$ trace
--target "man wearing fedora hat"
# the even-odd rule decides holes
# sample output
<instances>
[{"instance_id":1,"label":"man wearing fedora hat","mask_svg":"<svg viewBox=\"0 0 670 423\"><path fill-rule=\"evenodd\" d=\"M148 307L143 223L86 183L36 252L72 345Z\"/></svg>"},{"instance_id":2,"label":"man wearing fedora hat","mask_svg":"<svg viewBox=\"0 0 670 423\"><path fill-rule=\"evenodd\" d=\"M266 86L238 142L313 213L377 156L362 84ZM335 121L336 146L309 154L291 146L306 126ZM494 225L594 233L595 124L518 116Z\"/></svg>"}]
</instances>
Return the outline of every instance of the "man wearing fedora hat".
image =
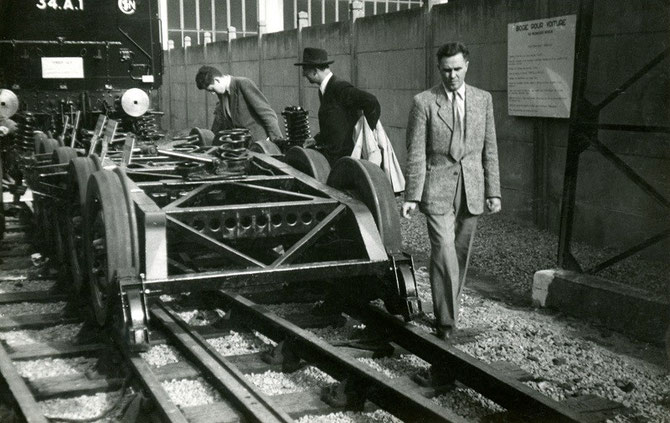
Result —
<instances>
[{"instance_id":1,"label":"man wearing fedora hat","mask_svg":"<svg viewBox=\"0 0 670 423\"><path fill-rule=\"evenodd\" d=\"M277 116L265 97L253 81L247 78L225 75L215 67L209 66L201 66L195 78L198 89L205 90L216 95L220 99L215 108L212 131L216 133L221 130L236 128L245 128L249 130L254 140L262 140L268 137L272 140L282 138L282 134L278 122Z\"/></svg>"},{"instance_id":2,"label":"man wearing fedora hat","mask_svg":"<svg viewBox=\"0 0 670 423\"><path fill-rule=\"evenodd\" d=\"M319 127L320 131L314 138L316 142L316 148L322 152L331 164L341 157L351 155L354 146L353 131L361 110L371 128L375 128L380 116L381 109L378 100L372 94L356 88L352 84L333 75L329 67L333 60L328 60L327 52L320 48L306 47L303 52L303 57L301 62L294 64L302 67L303 76L311 83L319 86L319 93L320 105L318 113Z\"/></svg>"}]
</instances>

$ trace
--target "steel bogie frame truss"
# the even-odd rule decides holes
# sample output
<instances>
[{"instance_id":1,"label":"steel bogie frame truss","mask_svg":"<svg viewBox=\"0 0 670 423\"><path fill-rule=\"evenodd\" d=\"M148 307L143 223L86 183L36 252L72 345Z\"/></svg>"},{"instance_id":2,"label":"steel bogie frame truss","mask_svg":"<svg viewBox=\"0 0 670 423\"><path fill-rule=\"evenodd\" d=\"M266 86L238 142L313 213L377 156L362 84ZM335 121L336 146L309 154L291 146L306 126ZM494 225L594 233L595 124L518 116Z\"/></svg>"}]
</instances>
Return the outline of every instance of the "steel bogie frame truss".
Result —
<instances>
[{"instance_id":1,"label":"steel bogie frame truss","mask_svg":"<svg viewBox=\"0 0 670 423\"><path fill-rule=\"evenodd\" d=\"M669 228L588 269L583 269L571 252L571 247L580 154L592 146L641 189L667 210L670 206L670 201L651 184L620 158L600 140L598 134L598 130L610 130L636 132L649 132L670 134L670 126L650 126L619 124L600 124L600 112L608 105L626 91L629 87L670 56L670 47L665 49L597 104L593 104L587 100L585 95L588 69L591 35L594 7L594 0L581 0L577 26L576 50L571 115L569 127L568 143L561 208L558 256L557 260L559 268L594 274L624 259L669 237L670 232Z\"/></svg>"},{"instance_id":2,"label":"steel bogie frame truss","mask_svg":"<svg viewBox=\"0 0 670 423\"><path fill-rule=\"evenodd\" d=\"M149 297L165 294L225 289L242 294L279 292L292 285L316 287L324 282L345 285L344 294L356 302L382 297L390 308L407 318L420 311L411 256L402 253L394 199L390 186L380 190L378 186L388 182L377 167L354 161L335 170L334 188L294 168L278 158L250 151L249 174L212 175L206 172L182 173L190 157L176 158L159 150L156 155L134 155L130 166L111 159L88 155L86 163L92 162L90 174L78 174L76 164L56 155L35 155L28 173L31 188L50 213L63 214L74 192L88 193L81 213L61 218L70 225L80 215L84 226L81 246L98 323L116 322L131 348L144 349L149 343L148 318ZM115 225L102 227L107 219ZM118 269L114 263L126 263Z\"/></svg>"},{"instance_id":3,"label":"steel bogie frame truss","mask_svg":"<svg viewBox=\"0 0 670 423\"><path fill-rule=\"evenodd\" d=\"M239 292L255 292L284 282L330 278L335 279L360 275L384 276L388 269L388 256L370 212L356 199L316 181L277 160L258 153L251 153L254 160L275 171L277 175L252 175L240 179L203 181L167 181L138 183L131 189L138 220L145 222L139 226L143 260L141 271L144 275L143 285L146 292L152 294L171 293L203 289L234 289ZM148 218L153 225L145 224Z\"/></svg>"}]
</instances>

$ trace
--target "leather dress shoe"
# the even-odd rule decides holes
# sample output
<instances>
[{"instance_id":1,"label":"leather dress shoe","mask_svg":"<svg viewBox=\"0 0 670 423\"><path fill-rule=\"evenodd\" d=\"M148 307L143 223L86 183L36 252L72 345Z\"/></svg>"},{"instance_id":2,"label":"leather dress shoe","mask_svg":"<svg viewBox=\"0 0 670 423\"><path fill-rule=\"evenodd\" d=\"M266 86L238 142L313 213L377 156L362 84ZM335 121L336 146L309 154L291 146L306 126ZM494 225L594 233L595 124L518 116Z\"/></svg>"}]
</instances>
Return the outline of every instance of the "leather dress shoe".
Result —
<instances>
[{"instance_id":1,"label":"leather dress shoe","mask_svg":"<svg viewBox=\"0 0 670 423\"><path fill-rule=\"evenodd\" d=\"M448 327L450 328L438 328L435 335L440 339L443 341L447 342L451 340L454 336L454 332L455 332L454 328Z\"/></svg>"}]
</instances>

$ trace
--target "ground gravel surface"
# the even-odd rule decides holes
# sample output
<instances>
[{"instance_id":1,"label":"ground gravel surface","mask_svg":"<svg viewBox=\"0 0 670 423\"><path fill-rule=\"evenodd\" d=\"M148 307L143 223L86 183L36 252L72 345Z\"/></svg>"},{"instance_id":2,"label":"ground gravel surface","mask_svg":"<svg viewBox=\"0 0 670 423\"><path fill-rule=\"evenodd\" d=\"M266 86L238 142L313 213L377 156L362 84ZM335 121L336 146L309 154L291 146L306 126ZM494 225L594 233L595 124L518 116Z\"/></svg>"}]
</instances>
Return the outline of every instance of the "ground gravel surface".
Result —
<instances>
[{"instance_id":1,"label":"ground gravel surface","mask_svg":"<svg viewBox=\"0 0 670 423\"><path fill-rule=\"evenodd\" d=\"M494 277L509 290L511 294L530 300L533 275L536 271L555 267L558 244L558 236L546 230L540 230L530 224L513 219L503 214L480 217L472 250L471 268ZM599 273L598 276L620 282L670 299L670 260L660 261L652 261L633 256ZM410 219L400 219L404 245L419 263L426 263L430 249L425 218L421 213L415 212ZM573 254L584 268L589 268L623 251L623 249L604 249L573 242Z\"/></svg>"},{"instance_id":2,"label":"ground gravel surface","mask_svg":"<svg viewBox=\"0 0 670 423\"><path fill-rule=\"evenodd\" d=\"M170 364L179 362L181 360L181 356L175 348L166 344L160 344L151 347L148 351L139 354L148 364L157 367L161 367Z\"/></svg>"},{"instance_id":3,"label":"ground gravel surface","mask_svg":"<svg viewBox=\"0 0 670 423\"><path fill-rule=\"evenodd\" d=\"M67 305L66 302L47 303L28 302L0 305L0 317L10 317L19 315L32 314L62 313Z\"/></svg>"},{"instance_id":4,"label":"ground gravel surface","mask_svg":"<svg viewBox=\"0 0 670 423\"><path fill-rule=\"evenodd\" d=\"M227 336L208 339L208 341L220 354L225 356L249 354L264 351L271 349L272 345L265 342L253 333L245 332L239 332L231 330Z\"/></svg>"},{"instance_id":5,"label":"ground gravel surface","mask_svg":"<svg viewBox=\"0 0 670 423\"><path fill-rule=\"evenodd\" d=\"M182 407L203 405L221 401L220 394L210 385L201 378L195 380L185 379L167 381L162 383L163 388L164 388L173 402L177 405Z\"/></svg>"},{"instance_id":6,"label":"ground gravel surface","mask_svg":"<svg viewBox=\"0 0 670 423\"><path fill-rule=\"evenodd\" d=\"M377 410L377 411L365 413L345 412L341 412L320 416L307 415L295 421L298 423L400 423L402 421L384 410Z\"/></svg>"},{"instance_id":7,"label":"ground gravel surface","mask_svg":"<svg viewBox=\"0 0 670 423\"><path fill-rule=\"evenodd\" d=\"M663 364L663 353L660 348L632 341L607 331L600 331L575 319L524 309L515 309L500 303L465 293L461 308L463 329L472 328L483 330L473 342L457 345L462 350L479 359L489 363L502 360L512 362L531 374L534 378L528 385L558 401L574 396L593 394L619 402L633 411L626 421L670 422L670 374Z\"/></svg>"},{"instance_id":8,"label":"ground gravel surface","mask_svg":"<svg viewBox=\"0 0 670 423\"><path fill-rule=\"evenodd\" d=\"M336 380L317 368L312 366L308 366L291 373L286 373L270 371L260 374L249 374L245 375L248 379L261 389L267 395L274 395L285 394L304 391L310 389L319 388L323 388L336 382Z\"/></svg>"},{"instance_id":9,"label":"ground gravel surface","mask_svg":"<svg viewBox=\"0 0 670 423\"><path fill-rule=\"evenodd\" d=\"M31 380L40 378L78 374L84 374L89 370L93 369L96 365L97 359L86 357L77 357L65 359L60 358L23 361L17 361L13 363L21 376Z\"/></svg>"},{"instance_id":10,"label":"ground gravel surface","mask_svg":"<svg viewBox=\"0 0 670 423\"><path fill-rule=\"evenodd\" d=\"M43 329L29 330L15 330L4 332L0 332L0 339L4 340L8 346L12 346L29 344L53 342L73 342L83 327L83 323L79 324L75 324L59 325Z\"/></svg>"},{"instance_id":11,"label":"ground gravel surface","mask_svg":"<svg viewBox=\"0 0 670 423\"><path fill-rule=\"evenodd\" d=\"M118 403L120 398L120 392L113 392L109 393L100 393L96 394L64 399L59 398L42 401L40 405L46 417L52 419L89 419L94 418ZM119 422L118 416L111 415L110 417L98 420L96 422Z\"/></svg>"},{"instance_id":12,"label":"ground gravel surface","mask_svg":"<svg viewBox=\"0 0 670 423\"><path fill-rule=\"evenodd\" d=\"M56 283L56 281L50 280L31 280L23 277L13 280L6 280L4 273L0 281L0 293L7 293L27 291L45 291L52 290Z\"/></svg>"}]
</instances>

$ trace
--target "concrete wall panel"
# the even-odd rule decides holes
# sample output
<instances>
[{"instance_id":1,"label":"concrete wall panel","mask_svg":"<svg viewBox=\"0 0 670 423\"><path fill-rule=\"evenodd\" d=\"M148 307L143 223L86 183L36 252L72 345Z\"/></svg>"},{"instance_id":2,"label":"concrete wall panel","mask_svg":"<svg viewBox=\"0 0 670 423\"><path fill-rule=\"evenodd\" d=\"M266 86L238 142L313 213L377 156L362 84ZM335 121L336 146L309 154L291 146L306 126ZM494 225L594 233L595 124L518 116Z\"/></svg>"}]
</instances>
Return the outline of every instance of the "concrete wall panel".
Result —
<instances>
[{"instance_id":1,"label":"concrete wall panel","mask_svg":"<svg viewBox=\"0 0 670 423\"><path fill-rule=\"evenodd\" d=\"M365 89L392 87L399 89L412 89L418 92L423 89L425 82L425 63L423 50L415 49L411 50L398 50L375 52L361 53L357 54L358 68L358 87Z\"/></svg>"},{"instance_id":2,"label":"concrete wall panel","mask_svg":"<svg viewBox=\"0 0 670 423\"><path fill-rule=\"evenodd\" d=\"M280 59L289 58L296 59L292 62L296 64L299 55L297 37L297 30L290 30L281 32L263 35L262 40L262 50L264 59Z\"/></svg>"},{"instance_id":3,"label":"concrete wall panel","mask_svg":"<svg viewBox=\"0 0 670 423\"><path fill-rule=\"evenodd\" d=\"M266 59L263 61L262 72L262 76L263 86L278 86L293 87L297 88L300 76L300 70L294 65L296 58L276 58L274 59Z\"/></svg>"},{"instance_id":4,"label":"concrete wall panel","mask_svg":"<svg viewBox=\"0 0 670 423\"><path fill-rule=\"evenodd\" d=\"M309 27L305 28L302 33L303 47L314 47L326 49L328 51L329 57L344 54L346 55L350 54L350 25L348 21L344 21L334 23ZM300 54L302 58L302 52Z\"/></svg>"},{"instance_id":5,"label":"concrete wall panel","mask_svg":"<svg viewBox=\"0 0 670 423\"><path fill-rule=\"evenodd\" d=\"M254 61L258 60L258 40L256 36L246 37L231 40L231 59L233 62L244 61Z\"/></svg>"},{"instance_id":6,"label":"concrete wall panel","mask_svg":"<svg viewBox=\"0 0 670 423\"><path fill-rule=\"evenodd\" d=\"M532 143L510 142L498 141L499 156L499 162L500 168L505 170L501 175L501 184L503 187L512 188L532 195L534 187L534 177L533 173L534 169L533 163L534 159L534 146Z\"/></svg>"},{"instance_id":7,"label":"concrete wall panel","mask_svg":"<svg viewBox=\"0 0 670 423\"><path fill-rule=\"evenodd\" d=\"M390 50L395 50L400 47L408 49L413 48L419 48L423 49L424 18L423 9L417 8L404 11L367 17L357 20L357 50L359 53L366 52L376 52Z\"/></svg>"}]
</instances>

